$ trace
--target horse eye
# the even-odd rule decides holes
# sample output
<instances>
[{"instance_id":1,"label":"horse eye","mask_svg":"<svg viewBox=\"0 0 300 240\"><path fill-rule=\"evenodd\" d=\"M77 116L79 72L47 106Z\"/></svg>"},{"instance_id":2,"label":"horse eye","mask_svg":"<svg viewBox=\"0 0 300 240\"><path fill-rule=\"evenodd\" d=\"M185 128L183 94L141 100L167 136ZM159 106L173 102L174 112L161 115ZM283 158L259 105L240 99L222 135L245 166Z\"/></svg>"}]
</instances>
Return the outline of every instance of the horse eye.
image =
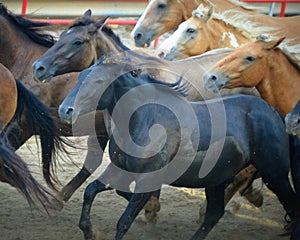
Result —
<instances>
[{"instance_id":1,"label":"horse eye","mask_svg":"<svg viewBox=\"0 0 300 240\"><path fill-rule=\"evenodd\" d=\"M130 72L132 76L132 77L136 77L139 76L140 72L141 74L141 70L134 70L130 71Z\"/></svg>"},{"instance_id":2,"label":"horse eye","mask_svg":"<svg viewBox=\"0 0 300 240\"><path fill-rule=\"evenodd\" d=\"M164 9L167 5L164 3L160 3L160 5L159 3L157 7L160 9Z\"/></svg>"},{"instance_id":3,"label":"horse eye","mask_svg":"<svg viewBox=\"0 0 300 240\"><path fill-rule=\"evenodd\" d=\"M83 41L79 40L76 40L73 44L77 46L79 46L83 44Z\"/></svg>"},{"instance_id":4,"label":"horse eye","mask_svg":"<svg viewBox=\"0 0 300 240\"><path fill-rule=\"evenodd\" d=\"M185 31L188 33L194 33L195 31L195 29L191 28L189 28Z\"/></svg>"},{"instance_id":5,"label":"horse eye","mask_svg":"<svg viewBox=\"0 0 300 240\"><path fill-rule=\"evenodd\" d=\"M256 59L252 56L248 56L244 59L248 62L254 62L255 60Z\"/></svg>"}]
</instances>

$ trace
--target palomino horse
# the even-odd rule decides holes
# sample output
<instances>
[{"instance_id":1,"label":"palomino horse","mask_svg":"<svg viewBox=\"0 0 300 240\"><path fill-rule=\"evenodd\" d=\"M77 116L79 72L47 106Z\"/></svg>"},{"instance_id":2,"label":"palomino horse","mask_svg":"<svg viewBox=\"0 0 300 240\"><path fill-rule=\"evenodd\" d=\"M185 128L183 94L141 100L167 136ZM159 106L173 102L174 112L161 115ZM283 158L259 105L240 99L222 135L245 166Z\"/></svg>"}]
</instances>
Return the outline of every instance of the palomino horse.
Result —
<instances>
[{"instance_id":1,"label":"palomino horse","mask_svg":"<svg viewBox=\"0 0 300 240\"><path fill-rule=\"evenodd\" d=\"M212 91L217 91L222 88L249 87L256 87L262 98L278 109L284 116L293 110L300 98L300 74L299 67L294 63L277 47L283 40L283 38L279 39L267 42L268 41L259 40L253 43L249 43L244 46L237 49L234 52L218 62L215 66L204 75L205 86ZM291 167L295 189L300 202L300 147L298 145L298 157L292 158Z\"/></svg>"},{"instance_id":2,"label":"palomino horse","mask_svg":"<svg viewBox=\"0 0 300 240\"><path fill-rule=\"evenodd\" d=\"M96 20L91 17L91 11L89 10L84 13L82 17L78 18L69 26L68 30L64 31L57 42L41 57L33 63L33 72L36 79L43 80L49 76L53 76L74 71L80 71L92 65L97 58L101 57L103 53L127 51L129 50L114 33L111 29L103 25L105 19ZM148 64L152 65L155 63L157 64L156 71L151 70L151 74L158 78L173 82L179 77L182 73L192 86L188 99L195 101L214 97L204 89L201 81L199 81L205 70L209 68L214 63L229 53L231 50L220 49L197 57L184 60L171 62L156 58L149 57L147 62L144 63L144 70ZM243 93L253 95L259 95L252 90L248 91L244 89L240 89L236 91L222 91L222 94ZM129 59L133 64L139 64L141 60L145 61L146 57L140 58L137 54ZM236 190L231 191L227 196L228 201ZM249 191L247 197L251 198L251 191ZM261 200L255 202L259 207ZM243 178L241 173L240 179L243 183ZM132 62L135 57L135 63ZM255 199L261 199L261 197L259 197ZM239 181L237 180L237 186Z\"/></svg>"},{"instance_id":3,"label":"palomino horse","mask_svg":"<svg viewBox=\"0 0 300 240\"><path fill-rule=\"evenodd\" d=\"M39 100L49 107L58 121L57 110L59 105L77 81L77 73L68 74L55 78L49 83L43 83L34 81L31 66L33 62L45 52L48 48L54 44L53 37L47 34L42 34L47 24L34 22L12 13L0 2L0 49L0 62L4 64L12 73L19 80L39 98ZM93 146L89 146L84 166L75 178L62 190L61 195L62 199L66 201L71 197L73 193L91 174L94 170L94 163L99 161L102 157L102 152L95 151ZM6 130L9 140L15 149L19 147L30 137L35 134L39 134L43 137L42 132L34 132L32 124L22 117L18 124L11 124ZM56 154L53 157L52 150L53 144L48 144L51 135L44 137L42 144L42 159L44 163L43 172L48 184L53 187L53 182L50 180L54 177L49 169L50 164ZM106 133L104 125L102 112L98 111L96 115L97 133L96 133L102 149L104 149L108 139ZM71 125L59 124L60 135L68 136L72 136ZM83 129L81 135L89 135L90 129ZM95 116L86 116L88 119Z\"/></svg>"},{"instance_id":4,"label":"palomino horse","mask_svg":"<svg viewBox=\"0 0 300 240\"><path fill-rule=\"evenodd\" d=\"M284 122L279 112L260 98L243 95L228 95L222 98L212 99L205 102L189 102L184 98L187 86L181 85L181 79L175 83L171 84L154 79L147 74L141 73L140 65L133 65L128 62L132 55L125 51L119 56L105 56L96 64L81 73L77 84L59 108L60 117L67 122L76 120L79 115L93 110L92 106L96 106L100 109L106 109L108 115L114 123L114 127L110 140L110 158L112 162L107 171L107 175L100 179L91 187L95 193L107 190L107 186L129 190L130 183L135 182L134 193L126 209L118 223L115 240L122 239L136 217L153 192L161 188L162 184L169 184L179 187L200 188L204 187L207 198L207 208L204 221L192 239L203 239L217 223L224 213L224 192L226 185L238 171L252 163L259 171L267 185L277 196L287 213L293 217L298 213L298 203L288 179L289 165L289 137L286 133ZM84 202L80 225L87 239L91 239L93 235L89 216ZM119 116L124 116L121 122ZM219 151L218 155L211 154ZM117 76L113 80L110 76ZM294 141L299 140L291 136ZM216 126L219 130L213 131Z\"/></svg>"},{"instance_id":5,"label":"palomino horse","mask_svg":"<svg viewBox=\"0 0 300 240\"><path fill-rule=\"evenodd\" d=\"M15 80L11 72L4 66L0 63L0 80L1 84L0 93L1 98L0 99L0 130L1 132L10 121L13 117L15 113L17 105L17 88Z\"/></svg>"},{"instance_id":6,"label":"palomino horse","mask_svg":"<svg viewBox=\"0 0 300 240\"><path fill-rule=\"evenodd\" d=\"M256 36L263 34L268 34L274 38L285 36L287 40L281 45L282 49L300 64L300 56L299 51L300 47L299 43L300 39L298 32L300 31L299 20L300 22L300 16L282 18L272 17L262 14L246 14L242 12L234 11L230 10L222 12L216 12L215 14L213 7L209 6L204 7L201 3L197 9L193 11L192 16L187 20L180 24L179 28L167 39L164 41L171 42L170 53L166 55L166 59L171 60L184 58L201 54L209 50L223 47L236 48L249 41L255 41ZM298 51L295 46L298 44Z\"/></svg>"},{"instance_id":7,"label":"palomino horse","mask_svg":"<svg viewBox=\"0 0 300 240\"><path fill-rule=\"evenodd\" d=\"M131 39L135 41L136 46L140 47L149 46L152 41L163 34L172 30L176 29L180 23L186 20L192 16L192 11L197 8L201 4L207 4L208 0L153 0L149 2L149 3L131 33ZM214 4L216 11L222 11L231 9L235 9L241 11L249 13L256 13L253 7L251 8L250 6L235 0L211 0L212 4Z\"/></svg>"}]
</instances>

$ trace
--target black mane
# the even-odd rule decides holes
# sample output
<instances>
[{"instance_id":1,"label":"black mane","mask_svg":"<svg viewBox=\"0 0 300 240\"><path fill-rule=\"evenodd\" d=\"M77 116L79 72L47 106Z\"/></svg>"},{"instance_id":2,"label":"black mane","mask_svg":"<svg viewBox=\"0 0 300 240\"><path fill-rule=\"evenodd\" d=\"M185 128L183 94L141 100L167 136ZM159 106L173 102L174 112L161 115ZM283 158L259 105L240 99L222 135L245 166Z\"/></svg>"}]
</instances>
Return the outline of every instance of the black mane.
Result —
<instances>
[{"instance_id":1,"label":"black mane","mask_svg":"<svg viewBox=\"0 0 300 240\"><path fill-rule=\"evenodd\" d=\"M50 47L54 45L55 41L54 37L50 34L42 33L43 30L41 28L46 26L50 26L50 24L49 23L39 22L35 22L27 19L19 15L15 15L10 11L1 3L0 4L0 14L4 17L16 27L21 31L27 35L30 39L39 44L46 47Z\"/></svg>"},{"instance_id":2,"label":"black mane","mask_svg":"<svg viewBox=\"0 0 300 240\"><path fill-rule=\"evenodd\" d=\"M190 87L190 84L187 82L186 82L182 84L183 77L181 76L176 82L172 83L163 82L163 81L156 79L148 74L142 74L141 76L146 79L149 83L159 84L165 86L166 86L173 90L180 95L187 98Z\"/></svg>"},{"instance_id":3,"label":"black mane","mask_svg":"<svg viewBox=\"0 0 300 240\"><path fill-rule=\"evenodd\" d=\"M106 25L104 25L101 30L104 33L108 36L114 41L115 41L118 46L124 51L131 50L121 42L120 37L113 32L111 28ZM69 30L70 29L77 26L86 26L92 24L96 24L96 21L92 18L89 16L85 16L78 18L69 26Z\"/></svg>"}]
</instances>

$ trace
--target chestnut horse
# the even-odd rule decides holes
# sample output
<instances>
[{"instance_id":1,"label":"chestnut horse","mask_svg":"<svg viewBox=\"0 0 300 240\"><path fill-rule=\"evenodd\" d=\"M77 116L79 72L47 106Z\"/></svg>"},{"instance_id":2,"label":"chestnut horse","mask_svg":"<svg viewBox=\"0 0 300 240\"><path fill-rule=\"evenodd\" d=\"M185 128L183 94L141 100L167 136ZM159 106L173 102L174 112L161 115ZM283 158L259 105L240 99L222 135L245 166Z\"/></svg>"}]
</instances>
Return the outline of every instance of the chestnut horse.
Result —
<instances>
[{"instance_id":1,"label":"chestnut horse","mask_svg":"<svg viewBox=\"0 0 300 240\"><path fill-rule=\"evenodd\" d=\"M0 5L0 49L0 62L8 68L17 79L18 79L39 98L39 100L49 107L58 122L61 136L72 136L71 126L60 122L57 114L57 110L59 105L68 93L77 82L77 73L68 74L54 78L50 83L43 83L34 81L31 66L33 62L45 52L54 44L54 40L51 35L43 33L48 24L35 22L14 14L7 9L1 2ZM102 159L102 151L96 151L94 146L88 146L88 151L84 166L78 174L61 192L61 197L65 202L71 197L73 193L91 174L95 169L94 163L98 166L99 159ZM23 143L33 135L38 134L42 136L41 132L34 132L31 125L23 116L18 124L12 124L6 128L6 133L12 146L16 149L20 147ZM54 177L49 169L50 164L54 159L52 154L52 150L53 144L48 145L47 142L42 142L42 159L44 163L43 172L47 183L54 188L52 181ZM103 150L108 140L104 125L102 111L96 113L97 137ZM79 135L88 135L91 131L88 129L83 129ZM82 122L86 118L95 117L94 116L82 116ZM51 136L49 134L48 138L45 135L45 141ZM95 138L96 136L92 136L89 138ZM89 144L94 141L88 141Z\"/></svg>"},{"instance_id":2,"label":"chestnut horse","mask_svg":"<svg viewBox=\"0 0 300 240\"><path fill-rule=\"evenodd\" d=\"M299 66L294 63L285 53L277 47L283 40L283 38L274 40L268 41L259 40L255 42L246 44L245 46L239 48L217 63L204 75L205 86L212 91L217 91L222 88L249 87L256 87L262 98L278 109L284 116L290 112L296 105L300 98L300 75ZM293 177L294 186L300 202L300 146L298 146L295 156L291 162L291 170Z\"/></svg>"},{"instance_id":3,"label":"chestnut horse","mask_svg":"<svg viewBox=\"0 0 300 240\"><path fill-rule=\"evenodd\" d=\"M300 63L300 55L299 53L300 45L298 45L298 50L292 48L300 42L300 37L298 33L300 30L299 20L300 22L300 16L280 18L278 17L271 17L264 14L246 14L242 12L229 10L224 12L214 13L214 8L211 6L204 7L201 3L197 9L192 12L192 17L180 24L179 28L170 36L164 41L171 43L170 52L166 57L169 60L180 59L201 54L209 50L223 47L236 48L247 42L255 40L256 36L263 34L268 34L276 38L285 36L286 40L282 47L284 51Z\"/></svg>"},{"instance_id":4,"label":"chestnut horse","mask_svg":"<svg viewBox=\"0 0 300 240\"><path fill-rule=\"evenodd\" d=\"M152 41L163 34L172 30L176 29L180 23L186 20L192 16L192 11L197 8L201 3L206 4L210 1L206 0L151 0L147 6L131 33L131 37L134 41L136 46L140 47L149 46ZM210 0L215 7L216 11L222 11L230 9L234 9L249 13L256 13L257 9L250 6L244 3L234 0Z\"/></svg>"},{"instance_id":5,"label":"chestnut horse","mask_svg":"<svg viewBox=\"0 0 300 240\"><path fill-rule=\"evenodd\" d=\"M0 63L0 80L1 84L0 93L1 98L0 99L0 129L1 133L2 131L10 120L12 119L15 113L17 105L17 88L15 80L11 72L4 66Z\"/></svg>"}]
</instances>

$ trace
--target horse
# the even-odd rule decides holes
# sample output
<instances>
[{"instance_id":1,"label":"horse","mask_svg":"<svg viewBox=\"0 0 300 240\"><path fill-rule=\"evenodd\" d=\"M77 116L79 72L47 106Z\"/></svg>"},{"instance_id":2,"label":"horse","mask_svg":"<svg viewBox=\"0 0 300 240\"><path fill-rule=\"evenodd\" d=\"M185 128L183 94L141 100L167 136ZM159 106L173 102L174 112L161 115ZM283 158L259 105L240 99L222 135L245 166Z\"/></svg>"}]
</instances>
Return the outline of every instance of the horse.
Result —
<instances>
[{"instance_id":1,"label":"horse","mask_svg":"<svg viewBox=\"0 0 300 240\"><path fill-rule=\"evenodd\" d=\"M192 16L181 24L175 32L164 41L171 43L170 47L170 51L165 57L169 60L180 59L201 54L209 50L218 48L227 47L235 49L244 44L251 41L255 41L256 36L263 34L267 34L275 38L285 36L286 40L281 48L295 60L300 66L300 57L299 50L300 48L298 31L300 30L298 22L300 21L300 16L288 17L285 18L271 17L264 14L246 14L242 12L229 10L221 12L214 12L214 8L211 6L204 6L201 4L192 12Z\"/></svg>"},{"instance_id":2,"label":"horse","mask_svg":"<svg viewBox=\"0 0 300 240\"><path fill-rule=\"evenodd\" d=\"M0 63L0 80L1 84L0 95L1 95L0 102L0 130L1 132L14 116L17 106L17 88L15 80L11 72L4 66Z\"/></svg>"},{"instance_id":3,"label":"horse","mask_svg":"<svg viewBox=\"0 0 300 240\"><path fill-rule=\"evenodd\" d=\"M49 83L36 82L33 78L31 64L39 57L50 47L54 44L55 40L53 36L44 32L46 30L52 29L49 24L32 21L10 11L0 2L0 34L1 32L0 45L1 49L0 56L0 62L7 67L18 80L19 80L30 90L49 108L58 123L59 135L64 136L72 136L73 133L70 125L62 124L58 117L57 110L59 105L77 81L77 77L78 73L72 73L56 77ZM43 136L42 132L32 130L33 125L28 123L24 117L16 124L11 124L6 130L10 142L15 149L19 148L30 137L35 134L40 134L43 139L41 146L42 146L43 173L46 181L49 186L56 189L55 182L57 178L48 166L56 166L53 163L55 155L52 154L54 144L48 142L52 139ZM103 121L103 115L101 111L97 111L96 116L97 131L96 136L90 136L88 142L88 152L83 167L80 171L57 195L64 201L67 201L81 184L87 179L100 163L98 163L102 158L102 151L98 151L91 143L91 139L96 137L99 141L100 145L104 149L108 140ZM90 134L90 129L82 129L82 131L76 134L82 136ZM85 118L89 119L94 116L83 116L82 121L84 122Z\"/></svg>"},{"instance_id":4,"label":"horse","mask_svg":"<svg viewBox=\"0 0 300 240\"><path fill-rule=\"evenodd\" d=\"M106 18L100 19L93 19L91 10L86 10L82 16L76 19L69 25L68 29L63 32L57 42L37 60L32 64L33 72L35 78L42 81L49 76L55 76L74 71L80 71L92 65L96 59L101 57L105 53L126 51L130 50L110 28L104 25ZM146 59L142 53L133 55L129 60L133 64L139 64L143 61L147 65L156 65L156 71L150 70L152 76L162 79L168 79L169 82L175 82L178 76L183 73L192 85L188 99L194 101L208 99L214 96L208 92L203 88L203 84L199 81L205 70L209 68L214 63L232 51L228 49L220 49L215 51L211 51L206 54L185 60L169 62L162 59L150 57ZM232 190L228 190L226 197L227 202L237 190L238 186L248 178L240 174L240 181L236 180L236 185ZM253 197L252 192L249 190L245 195L251 202L257 206L262 205L262 196ZM246 89L240 89L236 91L222 91L222 94L242 93L254 95L258 95L254 90L244 91ZM249 167L248 172L255 172ZM189 71L185 71L188 67ZM146 70L146 65L143 70Z\"/></svg>"},{"instance_id":5,"label":"horse","mask_svg":"<svg viewBox=\"0 0 300 240\"><path fill-rule=\"evenodd\" d=\"M195 0L191 1L187 0L153 0L148 3L146 8L136 24L130 35L132 40L134 40L136 46L141 47L148 47L152 41L160 36L165 33L175 29L179 26L180 23L186 20L192 16L192 11L197 8L201 4L206 4L210 1L206 0ZM210 0L215 7L216 11L222 11L230 9L234 9L249 13L255 13L259 10L244 3L238 1L232 0L226 0L222 1L216 0Z\"/></svg>"},{"instance_id":6,"label":"horse","mask_svg":"<svg viewBox=\"0 0 300 240\"><path fill-rule=\"evenodd\" d=\"M287 114L285 118L286 127L287 133L292 134L300 135L300 99L292 111Z\"/></svg>"},{"instance_id":7,"label":"horse","mask_svg":"<svg viewBox=\"0 0 300 240\"><path fill-rule=\"evenodd\" d=\"M142 73L138 66L128 63L128 52L124 52L118 56L114 55L104 56L94 65L81 73L77 84L60 106L59 113L62 120L67 122L75 121L79 115L98 109L105 109L108 117L112 119L113 124L110 138L109 151L111 162L106 174L100 178L91 187L95 194L113 187L128 190L131 183L135 183L133 194L127 207L117 224L116 240L122 239L133 221L153 192L161 188L162 184L169 184L173 186L196 188L204 187L207 199L207 208L204 222L191 239L203 239L224 214L224 191L226 186L239 171L250 164L254 165L259 171L267 185L277 196L286 211L291 215L291 211L298 211L296 197L288 180L290 138L296 141L293 136L289 137L286 133L283 117L272 107L260 98L244 95L229 95L203 102L188 102L185 97L188 86L181 84L181 79L172 84L155 79L146 73ZM87 240L93 237L89 215L87 215L86 204L90 207L90 198L83 202L83 209L79 226L83 231ZM205 161L206 154L210 155L209 160ZM208 154L219 152L216 156Z\"/></svg>"},{"instance_id":8,"label":"horse","mask_svg":"<svg viewBox=\"0 0 300 240\"><path fill-rule=\"evenodd\" d=\"M281 38L269 41L260 39L255 42L249 43L239 48L217 63L203 75L204 83L207 89L213 91L224 88L247 87L256 87L262 98L276 108L285 116L295 107L300 98L300 74L299 67L282 51L278 47L284 38ZM300 200L300 167L299 165L300 151L296 151L297 157L293 158L291 170L293 172L295 189Z\"/></svg>"},{"instance_id":9,"label":"horse","mask_svg":"<svg viewBox=\"0 0 300 240\"><path fill-rule=\"evenodd\" d=\"M55 200L54 196L49 191L36 181L27 165L15 152L8 141L6 134L6 128L15 119L19 119L23 116L26 115L28 122L32 122L36 131L39 127L43 132L43 136L55 141L60 140L55 138L55 132L57 131L55 128L54 122L47 108L29 91L18 81L14 77L10 71L0 63L0 82L1 86L0 93L1 97L0 102L0 124L1 128L0 137L0 181L7 183L14 187L23 194L30 206L36 206L39 202L48 212L48 208L54 204L50 199ZM27 112L23 110L28 109Z\"/></svg>"}]
</instances>

